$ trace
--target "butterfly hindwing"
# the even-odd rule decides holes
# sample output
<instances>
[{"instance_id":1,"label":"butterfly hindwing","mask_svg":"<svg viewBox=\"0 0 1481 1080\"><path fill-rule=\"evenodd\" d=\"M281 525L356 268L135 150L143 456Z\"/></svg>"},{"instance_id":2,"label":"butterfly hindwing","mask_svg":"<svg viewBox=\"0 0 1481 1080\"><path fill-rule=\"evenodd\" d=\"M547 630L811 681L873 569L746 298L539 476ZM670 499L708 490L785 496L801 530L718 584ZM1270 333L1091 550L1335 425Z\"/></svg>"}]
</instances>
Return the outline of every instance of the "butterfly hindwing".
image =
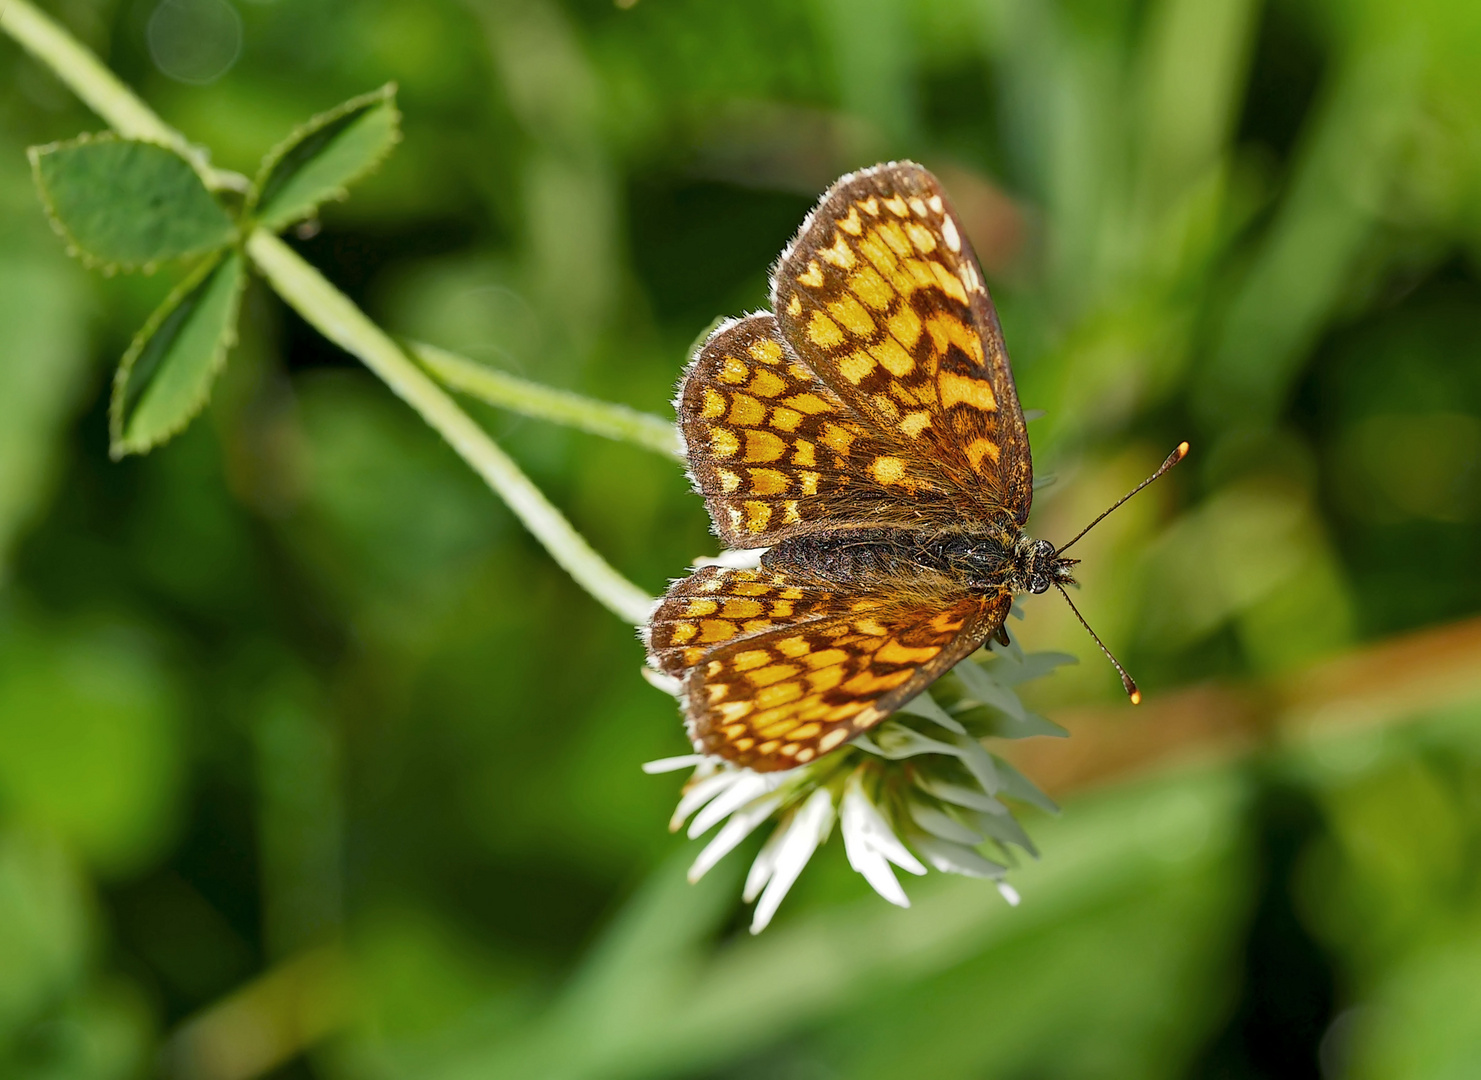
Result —
<instances>
[{"instance_id":1,"label":"butterfly hindwing","mask_svg":"<svg viewBox=\"0 0 1481 1080\"><path fill-rule=\"evenodd\" d=\"M815 582L805 583L792 575L761 568L737 570L708 565L673 583L648 620L646 639L651 662L660 672L677 677L699 664L709 652L722 644L771 629L817 618L834 602L833 594Z\"/></svg>"},{"instance_id":2,"label":"butterfly hindwing","mask_svg":"<svg viewBox=\"0 0 1481 1080\"><path fill-rule=\"evenodd\" d=\"M687 668L682 696L691 737L698 748L758 771L782 770L804 764L871 728L998 632L1012 602L1009 597L952 593L903 601L876 595L852 596L801 589L806 598L799 617L770 620L771 625L748 632L738 626L736 635L704 649ZM664 618L667 597L654 624L654 635L670 635L669 627L687 620ZM706 582L722 581L720 591L734 592L732 574L753 572L717 571ZM688 597L674 601L688 607Z\"/></svg>"},{"instance_id":3,"label":"butterfly hindwing","mask_svg":"<svg viewBox=\"0 0 1481 1080\"><path fill-rule=\"evenodd\" d=\"M718 535L729 547L746 548L766 546L825 524L908 523L936 511L936 516L950 513L949 482L929 464L907 459L882 440L800 361L779 335L775 318L766 312L723 324L703 344L682 381L676 405L696 488L704 496Z\"/></svg>"}]
</instances>

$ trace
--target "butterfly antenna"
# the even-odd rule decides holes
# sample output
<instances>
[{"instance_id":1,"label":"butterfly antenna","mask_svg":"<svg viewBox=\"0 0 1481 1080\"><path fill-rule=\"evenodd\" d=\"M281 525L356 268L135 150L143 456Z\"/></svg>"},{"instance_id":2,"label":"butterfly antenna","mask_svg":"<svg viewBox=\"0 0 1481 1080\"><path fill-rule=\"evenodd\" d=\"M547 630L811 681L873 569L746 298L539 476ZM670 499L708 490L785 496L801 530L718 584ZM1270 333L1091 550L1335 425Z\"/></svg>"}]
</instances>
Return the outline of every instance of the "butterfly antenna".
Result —
<instances>
[{"instance_id":1,"label":"butterfly antenna","mask_svg":"<svg viewBox=\"0 0 1481 1080\"><path fill-rule=\"evenodd\" d=\"M1055 552L1057 556L1067 550L1110 514L1143 489L1166 473L1186 456L1189 450L1189 443L1184 441L1172 452L1156 471L1097 517L1070 541L1063 545Z\"/></svg>"},{"instance_id":2,"label":"butterfly antenna","mask_svg":"<svg viewBox=\"0 0 1481 1080\"><path fill-rule=\"evenodd\" d=\"M1121 664L1102 641L1077 609L1064 587L1057 584L1057 587L1079 621L1120 675L1123 687L1133 705L1140 704L1141 694L1136 684Z\"/></svg>"}]
</instances>

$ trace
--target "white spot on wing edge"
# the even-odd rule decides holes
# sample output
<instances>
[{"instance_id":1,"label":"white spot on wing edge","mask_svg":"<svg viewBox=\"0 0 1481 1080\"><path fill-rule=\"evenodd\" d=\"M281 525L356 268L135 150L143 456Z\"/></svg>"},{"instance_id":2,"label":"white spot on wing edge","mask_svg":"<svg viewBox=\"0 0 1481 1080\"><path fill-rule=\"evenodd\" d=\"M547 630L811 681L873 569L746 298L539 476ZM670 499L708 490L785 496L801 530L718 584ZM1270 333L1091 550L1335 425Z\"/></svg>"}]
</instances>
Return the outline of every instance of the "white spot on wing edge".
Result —
<instances>
[{"instance_id":1,"label":"white spot on wing edge","mask_svg":"<svg viewBox=\"0 0 1481 1080\"><path fill-rule=\"evenodd\" d=\"M973 260L967 259L959 263L958 274L964 285L969 292L986 292Z\"/></svg>"},{"instance_id":2,"label":"white spot on wing edge","mask_svg":"<svg viewBox=\"0 0 1481 1080\"><path fill-rule=\"evenodd\" d=\"M958 254L961 250L961 238L954 221L949 215L943 219L941 230L949 249Z\"/></svg>"}]
</instances>

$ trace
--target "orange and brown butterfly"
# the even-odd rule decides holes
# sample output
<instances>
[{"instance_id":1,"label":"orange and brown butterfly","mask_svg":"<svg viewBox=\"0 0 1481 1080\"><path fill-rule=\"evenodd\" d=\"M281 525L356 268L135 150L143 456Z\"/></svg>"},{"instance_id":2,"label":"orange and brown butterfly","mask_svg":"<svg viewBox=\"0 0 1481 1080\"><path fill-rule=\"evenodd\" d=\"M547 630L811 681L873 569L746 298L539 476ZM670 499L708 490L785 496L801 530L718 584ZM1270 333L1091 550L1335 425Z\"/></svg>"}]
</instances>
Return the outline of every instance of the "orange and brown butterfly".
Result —
<instances>
[{"instance_id":1,"label":"orange and brown butterfly","mask_svg":"<svg viewBox=\"0 0 1481 1080\"><path fill-rule=\"evenodd\" d=\"M1073 561L1022 533L1033 497L1030 446L996 314L966 235L935 176L912 162L894 162L844 176L826 193L774 267L771 286L773 309L721 324L701 346L681 381L676 406L694 485L705 499L717 536L730 549L767 549L751 570L707 566L674 583L656 607L645 633L650 665L678 680L690 736L697 749L762 772L803 765L868 730L1002 630L1014 595L1072 582Z\"/></svg>"}]
</instances>

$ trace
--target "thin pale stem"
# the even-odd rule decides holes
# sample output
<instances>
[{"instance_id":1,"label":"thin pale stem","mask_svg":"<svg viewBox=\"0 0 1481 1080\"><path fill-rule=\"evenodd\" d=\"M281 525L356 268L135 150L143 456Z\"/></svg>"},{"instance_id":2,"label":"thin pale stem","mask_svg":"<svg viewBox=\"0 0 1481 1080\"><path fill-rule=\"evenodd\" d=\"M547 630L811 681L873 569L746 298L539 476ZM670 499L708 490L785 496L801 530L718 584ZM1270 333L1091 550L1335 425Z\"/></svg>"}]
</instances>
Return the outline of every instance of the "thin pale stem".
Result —
<instances>
[{"instance_id":1,"label":"thin pale stem","mask_svg":"<svg viewBox=\"0 0 1481 1080\"><path fill-rule=\"evenodd\" d=\"M180 133L165 123L94 55L57 23L26 0L5 0L0 3L0 27L42 63L118 133L128 138L145 140L170 147L190 160L210 188L244 190L249 182L237 173L211 168L206 151L193 145Z\"/></svg>"},{"instance_id":2,"label":"thin pale stem","mask_svg":"<svg viewBox=\"0 0 1481 1080\"><path fill-rule=\"evenodd\" d=\"M407 349L445 385L490 404L525 415L575 428L615 440L629 442L682 461L684 457L675 426L661 418L617 404L598 401L504 373L432 345L410 342Z\"/></svg>"},{"instance_id":3,"label":"thin pale stem","mask_svg":"<svg viewBox=\"0 0 1481 1080\"><path fill-rule=\"evenodd\" d=\"M652 602L648 595L605 562L490 437L369 318L277 237L258 229L248 238L247 253L283 299L321 333L358 358L408 403L479 473L574 580L618 616L635 625L644 622ZM121 134L170 146L191 158L210 186L237 188L246 182L236 174L210 169L205 154L157 116L92 54L61 27L25 0L0 0L0 27L46 65L89 106Z\"/></svg>"},{"instance_id":4,"label":"thin pale stem","mask_svg":"<svg viewBox=\"0 0 1481 1080\"><path fill-rule=\"evenodd\" d=\"M310 265L273 234L259 229L248 239L247 250L255 265L281 297L327 338L361 360L435 429L494 489L561 566L596 599L633 625L644 622L653 601L645 592L621 576L599 556L498 445L372 321Z\"/></svg>"}]
</instances>

